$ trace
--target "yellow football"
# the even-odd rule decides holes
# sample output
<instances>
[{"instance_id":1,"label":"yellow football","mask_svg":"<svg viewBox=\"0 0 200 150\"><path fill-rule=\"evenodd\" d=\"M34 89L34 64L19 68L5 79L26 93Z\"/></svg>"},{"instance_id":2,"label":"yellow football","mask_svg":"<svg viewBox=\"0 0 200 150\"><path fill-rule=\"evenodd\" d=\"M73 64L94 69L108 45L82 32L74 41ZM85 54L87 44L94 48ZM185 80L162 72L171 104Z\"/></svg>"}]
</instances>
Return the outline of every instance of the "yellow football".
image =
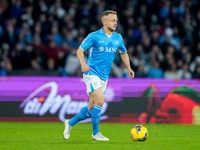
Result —
<instances>
[{"instance_id":1,"label":"yellow football","mask_svg":"<svg viewBox=\"0 0 200 150\"><path fill-rule=\"evenodd\" d=\"M148 136L148 132L147 128L142 125L137 125L133 127L130 132L131 137L133 140L134 141L145 141L146 140Z\"/></svg>"}]
</instances>

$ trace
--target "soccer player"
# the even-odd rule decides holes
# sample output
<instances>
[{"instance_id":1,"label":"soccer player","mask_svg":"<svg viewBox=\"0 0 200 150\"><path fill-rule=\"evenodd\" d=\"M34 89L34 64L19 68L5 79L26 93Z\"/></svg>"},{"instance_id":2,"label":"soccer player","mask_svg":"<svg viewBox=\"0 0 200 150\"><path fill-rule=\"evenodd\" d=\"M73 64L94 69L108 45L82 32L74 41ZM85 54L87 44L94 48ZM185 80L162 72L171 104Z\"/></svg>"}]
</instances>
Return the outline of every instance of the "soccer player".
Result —
<instances>
[{"instance_id":1,"label":"soccer player","mask_svg":"<svg viewBox=\"0 0 200 150\"><path fill-rule=\"evenodd\" d=\"M106 137L99 131L99 126L101 114L102 107L105 101L104 92L105 92L109 76L111 70L111 66L114 60L116 52L119 52L123 62L127 68L127 72L130 78L134 78L134 73L131 69L129 59L126 48L125 48L122 36L115 32L118 20L116 11L108 10L102 13L102 19L103 27L99 30L95 32L90 33L83 41L77 51L77 56L80 62L83 74L83 78L87 88L87 93L89 96L89 104L81 109L79 113L69 120L65 120L65 129L63 133L65 139L68 139L70 135L70 131L74 125L78 122L87 118L92 117L92 123L93 129L92 138L95 140L106 141L110 140ZM87 65L84 59L84 51L89 50Z\"/></svg>"}]
</instances>

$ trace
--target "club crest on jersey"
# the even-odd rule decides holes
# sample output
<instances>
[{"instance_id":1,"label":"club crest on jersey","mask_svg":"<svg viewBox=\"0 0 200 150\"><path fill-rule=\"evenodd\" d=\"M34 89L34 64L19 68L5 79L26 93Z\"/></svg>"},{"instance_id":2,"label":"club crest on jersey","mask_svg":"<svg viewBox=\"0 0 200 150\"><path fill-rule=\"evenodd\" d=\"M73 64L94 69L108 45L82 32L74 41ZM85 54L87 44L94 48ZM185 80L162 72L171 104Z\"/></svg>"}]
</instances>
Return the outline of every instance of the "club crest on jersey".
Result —
<instances>
[{"instance_id":1,"label":"club crest on jersey","mask_svg":"<svg viewBox=\"0 0 200 150\"><path fill-rule=\"evenodd\" d=\"M115 44L118 45L119 43L119 41L115 41Z\"/></svg>"},{"instance_id":2,"label":"club crest on jersey","mask_svg":"<svg viewBox=\"0 0 200 150\"><path fill-rule=\"evenodd\" d=\"M101 45L101 47L99 47L99 51L102 52L104 51L104 49Z\"/></svg>"}]
</instances>

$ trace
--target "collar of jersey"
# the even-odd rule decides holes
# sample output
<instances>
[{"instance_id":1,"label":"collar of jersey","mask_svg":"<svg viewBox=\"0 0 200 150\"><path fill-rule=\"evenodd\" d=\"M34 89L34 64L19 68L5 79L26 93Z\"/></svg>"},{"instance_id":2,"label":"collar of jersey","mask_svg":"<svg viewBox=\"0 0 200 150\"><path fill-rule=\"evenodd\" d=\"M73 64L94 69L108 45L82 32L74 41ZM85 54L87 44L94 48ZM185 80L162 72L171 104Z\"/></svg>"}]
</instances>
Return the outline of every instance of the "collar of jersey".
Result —
<instances>
[{"instance_id":1,"label":"collar of jersey","mask_svg":"<svg viewBox=\"0 0 200 150\"><path fill-rule=\"evenodd\" d=\"M106 35L103 29L103 26L100 30L101 35L102 34L105 34ZM113 36L115 33L115 31L113 31Z\"/></svg>"}]
</instances>

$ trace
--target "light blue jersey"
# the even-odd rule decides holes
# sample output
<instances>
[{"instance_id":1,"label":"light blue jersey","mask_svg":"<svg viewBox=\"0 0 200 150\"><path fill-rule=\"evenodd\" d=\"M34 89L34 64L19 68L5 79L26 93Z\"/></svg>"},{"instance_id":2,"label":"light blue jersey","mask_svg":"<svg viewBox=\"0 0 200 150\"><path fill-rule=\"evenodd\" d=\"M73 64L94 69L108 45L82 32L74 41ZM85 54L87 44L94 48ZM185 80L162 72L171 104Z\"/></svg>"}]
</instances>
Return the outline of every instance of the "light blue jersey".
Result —
<instances>
[{"instance_id":1,"label":"light blue jersey","mask_svg":"<svg viewBox=\"0 0 200 150\"><path fill-rule=\"evenodd\" d=\"M90 33L83 41L80 46L80 48L82 48L85 52L88 48L89 50L89 55L87 63L91 69L89 72L84 72L84 74L89 75L95 75L99 77L101 79L106 80L110 77L109 76L111 69L112 64L115 58L116 51L119 51L117 52L122 53L127 52L127 51L124 45L123 39L121 35L115 32L109 37L104 33L103 28L101 28L101 29L95 32Z\"/></svg>"}]
</instances>

